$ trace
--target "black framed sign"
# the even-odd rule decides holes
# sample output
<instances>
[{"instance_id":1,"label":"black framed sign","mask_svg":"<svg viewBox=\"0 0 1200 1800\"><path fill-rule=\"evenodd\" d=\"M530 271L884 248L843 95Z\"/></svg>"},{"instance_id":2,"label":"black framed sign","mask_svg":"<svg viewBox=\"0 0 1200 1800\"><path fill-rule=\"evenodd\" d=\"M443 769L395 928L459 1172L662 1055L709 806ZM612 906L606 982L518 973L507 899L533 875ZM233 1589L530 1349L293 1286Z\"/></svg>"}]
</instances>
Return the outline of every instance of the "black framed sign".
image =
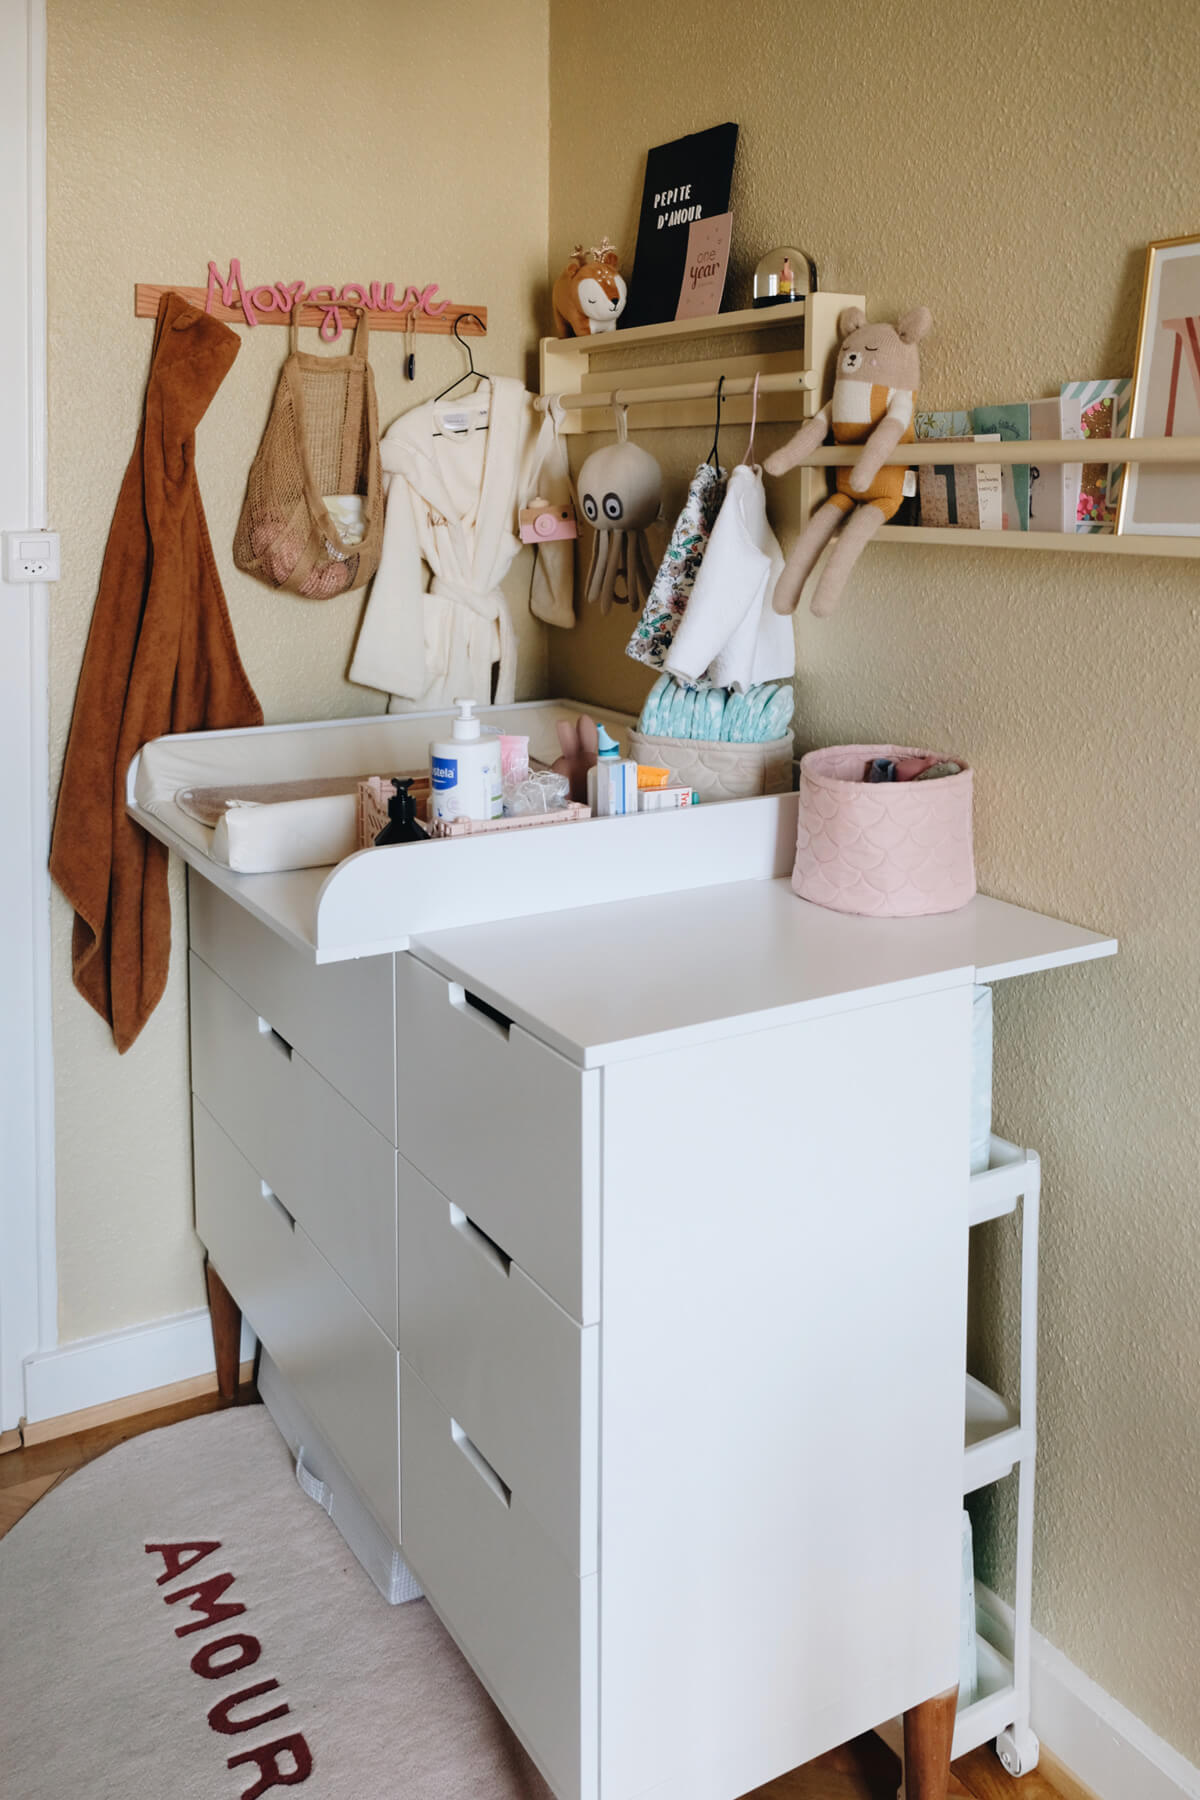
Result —
<instances>
[{"instance_id":1,"label":"black framed sign","mask_svg":"<svg viewBox=\"0 0 1200 1800\"><path fill-rule=\"evenodd\" d=\"M618 328L623 329L719 310L729 243L729 205L738 128L736 123L724 123L653 148L648 153L634 264L629 283L629 299Z\"/></svg>"}]
</instances>

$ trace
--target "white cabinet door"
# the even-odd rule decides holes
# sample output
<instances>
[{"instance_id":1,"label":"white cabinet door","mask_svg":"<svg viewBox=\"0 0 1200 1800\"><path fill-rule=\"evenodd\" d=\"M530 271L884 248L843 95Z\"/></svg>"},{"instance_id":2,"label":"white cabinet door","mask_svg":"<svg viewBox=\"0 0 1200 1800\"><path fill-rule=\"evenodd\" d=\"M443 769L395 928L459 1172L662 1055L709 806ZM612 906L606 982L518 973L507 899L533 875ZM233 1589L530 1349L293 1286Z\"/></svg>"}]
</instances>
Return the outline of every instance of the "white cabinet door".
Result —
<instances>
[{"instance_id":1,"label":"white cabinet door","mask_svg":"<svg viewBox=\"0 0 1200 1800\"><path fill-rule=\"evenodd\" d=\"M394 1545L400 1542L398 1353L281 1203L198 1099L193 1099L193 1120L197 1230L217 1270L303 1406L326 1435L345 1472Z\"/></svg>"},{"instance_id":2,"label":"white cabinet door","mask_svg":"<svg viewBox=\"0 0 1200 1800\"><path fill-rule=\"evenodd\" d=\"M509 1483L514 1472L491 1465L464 1429L401 1358L405 1555L440 1617L549 1782L558 1800L596 1800L598 1708L596 1574L581 1579L529 1511L520 1488Z\"/></svg>"},{"instance_id":3,"label":"white cabinet door","mask_svg":"<svg viewBox=\"0 0 1200 1800\"><path fill-rule=\"evenodd\" d=\"M190 948L260 1015L392 1143L396 1143L393 959L385 955L323 965L315 964L213 884L193 874L188 878Z\"/></svg>"},{"instance_id":4,"label":"white cabinet door","mask_svg":"<svg viewBox=\"0 0 1200 1800\"><path fill-rule=\"evenodd\" d=\"M600 1326L580 1327L495 1242L401 1157L398 1169L400 1348L405 1360L519 1494L536 1522L552 1539L576 1574L595 1572L597 1553L598 1358Z\"/></svg>"},{"instance_id":5,"label":"white cabinet door","mask_svg":"<svg viewBox=\"0 0 1200 1800\"><path fill-rule=\"evenodd\" d=\"M963 987L609 1067L604 1072L601 1436L601 1800L730 1800L956 1682L967 1244L970 986ZM649 1095L672 1096L672 1109L646 1104Z\"/></svg>"},{"instance_id":6,"label":"white cabinet door","mask_svg":"<svg viewBox=\"0 0 1200 1800\"><path fill-rule=\"evenodd\" d=\"M396 1150L377 1130L193 953L190 959L190 1007L193 1091L395 1344L397 1340L396 1221Z\"/></svg>"},{"instance_id":7,"label":"white cabinet door","mask_svg":"<svg viewBox=\"0 0 1200 1800\"><path fill-rule=\"evenodd\" d=\"M593 1324L598 1316L599 1072L583 1072L522 1028L481 1009L463 989L407 953L396 958L397 1060L399 1143L403 1155L473 1220L580 1324Z\"/></svg>"}]
</instances>

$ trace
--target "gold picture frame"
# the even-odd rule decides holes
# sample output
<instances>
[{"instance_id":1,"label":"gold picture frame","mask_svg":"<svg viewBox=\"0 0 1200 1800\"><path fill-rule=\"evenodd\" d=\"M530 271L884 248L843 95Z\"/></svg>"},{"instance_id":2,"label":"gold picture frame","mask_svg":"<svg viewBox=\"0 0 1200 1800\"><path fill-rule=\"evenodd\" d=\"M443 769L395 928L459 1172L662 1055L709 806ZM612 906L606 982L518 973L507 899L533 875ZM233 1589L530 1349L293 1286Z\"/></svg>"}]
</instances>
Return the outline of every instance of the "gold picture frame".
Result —
<instances>
[{"instance_id":1,"label":"gold picture frame","mask_svg":"<svg viewBox=\"0 0 1200 1800\"><path fill-rule=\"evenodd\" d=\"M1159 240L1148 245L1129 420L1129 437L1200 436L1200 235ZM1200 536L1200 464L1127 463L1121 489L1117 529L1119 535Z\"/></svg>"}]
</instances>

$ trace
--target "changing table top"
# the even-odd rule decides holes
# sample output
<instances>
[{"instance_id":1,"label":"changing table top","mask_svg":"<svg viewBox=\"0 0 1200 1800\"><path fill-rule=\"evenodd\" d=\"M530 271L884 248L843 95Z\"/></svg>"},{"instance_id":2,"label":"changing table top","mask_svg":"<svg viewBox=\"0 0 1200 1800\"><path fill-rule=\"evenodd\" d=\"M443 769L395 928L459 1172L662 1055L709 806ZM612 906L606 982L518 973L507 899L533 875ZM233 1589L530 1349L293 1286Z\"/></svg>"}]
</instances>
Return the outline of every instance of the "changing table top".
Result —
<instances>
[{"instance_id":1,"label":"changing table top","mask_svg":"<svg viewBox=\"0 0 1200 1800\"><path fill-rule=\"evenodd\" d=\"M915 919L872 919L840 914L798 899L786 877L729 884L415 935L410 953L492 1005L570 1060L586 1067L973 981L985 982L1114 954L1117 940L981 895L956 912Z\"/></svg>"}]
</instances>

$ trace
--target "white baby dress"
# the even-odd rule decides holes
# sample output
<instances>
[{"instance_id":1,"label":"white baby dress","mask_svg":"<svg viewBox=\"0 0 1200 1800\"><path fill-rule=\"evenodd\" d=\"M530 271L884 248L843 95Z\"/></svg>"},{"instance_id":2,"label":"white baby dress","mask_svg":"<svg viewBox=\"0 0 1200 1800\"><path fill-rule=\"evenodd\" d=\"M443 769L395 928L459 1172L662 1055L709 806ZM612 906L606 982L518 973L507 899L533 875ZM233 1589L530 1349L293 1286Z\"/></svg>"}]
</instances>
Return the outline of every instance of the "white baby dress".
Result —
<instances>
[{"instance_id":1,"label":"white baby dress","mask_svg":"<svg viewBox=\"0 0 1200 1800\"><path fill-rule=\"evenodd\" d=\"M774 612L771 599L785 559L768 521L762 473L758 467L742 462L733 471L686 607L663 663L668 672L685 684L707 683L744 693L762 682L791 679L795 671L795 642L792 619Z\"/></svg>"}]
</instances>

